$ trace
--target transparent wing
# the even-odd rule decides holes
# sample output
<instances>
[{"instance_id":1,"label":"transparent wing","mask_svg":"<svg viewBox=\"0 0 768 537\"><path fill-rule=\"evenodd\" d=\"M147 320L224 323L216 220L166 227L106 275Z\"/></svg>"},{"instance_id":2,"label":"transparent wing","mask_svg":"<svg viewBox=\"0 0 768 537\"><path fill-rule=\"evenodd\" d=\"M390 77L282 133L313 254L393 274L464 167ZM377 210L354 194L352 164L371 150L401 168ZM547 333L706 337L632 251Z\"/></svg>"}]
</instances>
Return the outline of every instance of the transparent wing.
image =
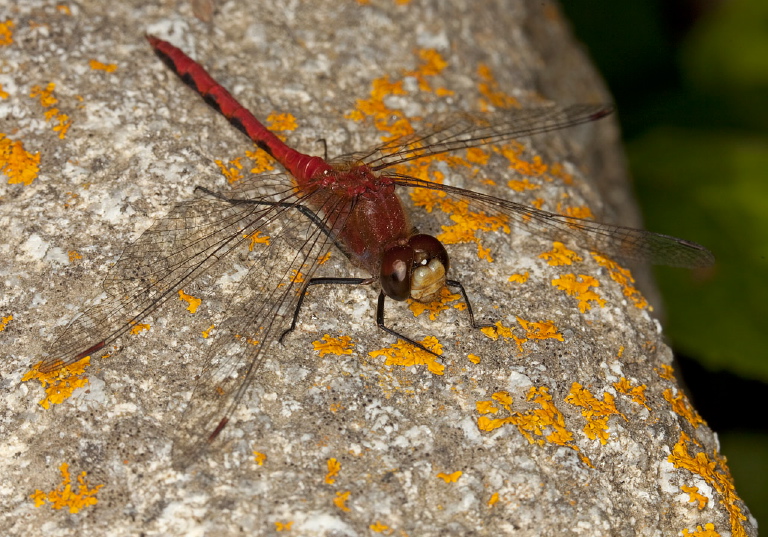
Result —
<instances>
[{"instance_id":1,"label":"transparent wing","mask_svg":"<svg viewBox=\"0 0 768 537\"><path fill-rule=\"evenodd\" d=\"M515 224L537 235L554 240L569 241L610 256L626 260L642 260L657 264L690 268L706 267L714 264L714 255L700 244L670 236L638 229L613 225L547 212L516 202L456 187L434 183L403 175L390 174L397 185L414 188L424 188L438 191L458 200L468 201L470 209L481 210L490 215L503 215L509 218L511 224Z\"/></svg>"},{"instance_id":2,"label":"transparent wing","mask_svg":"<svg viewBox=\"0 0 768 537\"><path fill-rule=\"evenodd\" d=\"M355 158L366 163L375 171L405 162L429 156L492 143L497 143L525 136L558 130L597 120L610 114L613 110L612 106L603 104L578 104L566 107L546 107L506 110L489 114L458 114L430 126L421 132L398 138L378 147L372 152L355 154Z\"/></svg>"}]
</instances>

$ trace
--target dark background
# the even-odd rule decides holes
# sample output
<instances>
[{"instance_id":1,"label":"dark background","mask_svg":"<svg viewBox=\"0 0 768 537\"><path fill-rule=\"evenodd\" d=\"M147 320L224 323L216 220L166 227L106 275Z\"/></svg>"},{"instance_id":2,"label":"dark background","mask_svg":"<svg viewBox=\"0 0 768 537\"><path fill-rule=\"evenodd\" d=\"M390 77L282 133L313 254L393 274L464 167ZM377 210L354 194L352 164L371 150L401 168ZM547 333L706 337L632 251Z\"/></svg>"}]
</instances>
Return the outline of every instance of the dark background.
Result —
<instances>
[{"instance_id":1,"label":"dark background","mask_svg":"<svg viewBox=\"0 0 768 537\"><path fill-rule=\"evenodd\" d=\"M666 305L665 331L679 361L677 365L697 410L718 434L738 491L758 521L768 525L768 352L763 335L768 331L768 139L768 3L764 0L653 0L622 2L608 0L562 0L563 8L579 39L586 45L615 97L635 187L648 229L690 239L708 246L718 258L712 270L694 271L659 269L656 274Z\"/></svg>"}]
</instances>

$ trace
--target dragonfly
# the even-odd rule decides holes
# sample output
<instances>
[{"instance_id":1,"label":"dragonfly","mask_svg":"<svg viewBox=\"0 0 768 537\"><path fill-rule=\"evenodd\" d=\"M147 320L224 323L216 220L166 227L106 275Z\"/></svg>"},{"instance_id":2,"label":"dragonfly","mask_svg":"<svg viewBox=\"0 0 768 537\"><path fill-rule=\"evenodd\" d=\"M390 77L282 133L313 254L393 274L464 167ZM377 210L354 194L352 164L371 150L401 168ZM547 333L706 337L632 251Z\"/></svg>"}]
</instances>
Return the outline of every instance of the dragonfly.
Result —
<instances>
[{"instance_id":1,"label":"dragonfly","mask_svg":"<svg viewBox=\"0 0 768 537\"><path fill-rule=\"evenodd\" d=\"M541 236L567 240L614 257L685 267L704 267L713 263L712 253L696 243L662 234L551 213L507 199L409 176L392 170L397 164L568 127L601 119L613 111L611 106L599 104L543 107L491 113L481 121L465 115L387 143L371 151L330 160L301 153L283 142L207 73L205 69L175 46L152 35L146 38L157 56L203 99L281 165L287 173L254 176L225 194L196 186L196 198L178 204L127 247L103 284L109 298L78 316L51 345L38 370L55 371L105 349L179 291L201 282L203 274L248 260L247 268L228 306L220 333L206 352L204 366L173 438L173 466L182 469L199 458L224 430L274 344L295 328L302 303L310 286L324 284L377 285L380 289L375 316L378 327L429 352L424 346L384 325L385 300L431 302L446 287L459 289L467 305L471 324L478 327L462 283L447 277L451 264L445 247L436 237L415 232L397 193L416 188L438 191L491 215L500 215ZM335 247L367 274L367 278L312 277L325 255Z\"/></svg>"}]
</instances>

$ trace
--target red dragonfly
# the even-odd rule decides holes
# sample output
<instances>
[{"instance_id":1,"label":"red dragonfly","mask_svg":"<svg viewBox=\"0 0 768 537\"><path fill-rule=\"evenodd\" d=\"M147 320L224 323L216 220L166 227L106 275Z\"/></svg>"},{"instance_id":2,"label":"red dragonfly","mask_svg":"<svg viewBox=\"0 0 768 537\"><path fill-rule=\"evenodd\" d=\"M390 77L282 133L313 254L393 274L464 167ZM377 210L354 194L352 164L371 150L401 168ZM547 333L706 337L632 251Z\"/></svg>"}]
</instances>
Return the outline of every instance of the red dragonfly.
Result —
<instances>
[{"instance_id":1,"label":"red dragonfly","mask_svg":"<svg viewBox=\"0 0 768 537\"><path fill-rule=\"evenodd\" d=\"M225 260L238 263L248 254L251 262L228 309L226 327L208 351L207 359L174 441L173 463L180 468L194 461L222 431L265 358L267 347L293 329L308 286L331 283L380 285L376 321L380 328L402 337L384 325L384 299L432 301L444 286L458 288L469 305L461 283L446 278L450 266L446 248L433 236L414 233L396 191L408 188L432 189L464 201L487 214L501 215L543 236L572 241L609 255L687 267L707 266L713 262L713 255L701 245L669 236L550 213L504 199L395 173L388 169L397 164L442 153L559 129L599 119L612 112L608 105L581 105L506 111L479 123L463 117L422 134L405 137L353 158L330 160L297 152L273 134L194 61L170 43L148 35L147 40L164 63L235 126L282 165L289 174L258 176L225 195L197 186L197 198L178 205L127 248L103 285L112 298L77 317L54 343L38 369L51 372L97 352L127 332L160 305ZM335 245L370 278L311 278L322 257ZM422 344L403 338L425 350Z\"/></svg>"}]
</instances>

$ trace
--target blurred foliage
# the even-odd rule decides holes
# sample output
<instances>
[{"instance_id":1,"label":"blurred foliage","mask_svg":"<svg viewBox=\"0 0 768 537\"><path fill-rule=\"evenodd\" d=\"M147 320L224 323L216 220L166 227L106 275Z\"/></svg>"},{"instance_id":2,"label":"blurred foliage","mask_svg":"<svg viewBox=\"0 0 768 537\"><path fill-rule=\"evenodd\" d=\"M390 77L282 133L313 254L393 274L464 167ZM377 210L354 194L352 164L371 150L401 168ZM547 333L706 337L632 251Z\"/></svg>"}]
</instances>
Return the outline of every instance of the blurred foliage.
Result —
<instances>
[{"instance_id":1,"label":"blurred foliage","mask_svg":"<svg viewBox=\"0 0 768 537\"><path fill-rule=\"evenodd\" d=\"M573 24L576 34L587 46L616 99L635 185L648 229L698 241L713 250L718 262L712 270L695 272L661 268L656 273L666 306L665 331L673 347L713 371L727 370L747 378L768 381L768 353L763 325L768 322L768 286L762 279L768 275L768 5L765 0L646 0L642 2L614 2L607 0L562 0L564 11ZM763 409L741 405L744 393L722 386L717 377L709 376L704 387L689 382L694 398L716 400L721 408L717 428L739 492L758 521L768 522L768 492L767 488L768 444ZM743 388L751 391L765 391L766 385L753 382ZM735 415L748 420L749 432Z\"/></svg>"}]
</instances>

